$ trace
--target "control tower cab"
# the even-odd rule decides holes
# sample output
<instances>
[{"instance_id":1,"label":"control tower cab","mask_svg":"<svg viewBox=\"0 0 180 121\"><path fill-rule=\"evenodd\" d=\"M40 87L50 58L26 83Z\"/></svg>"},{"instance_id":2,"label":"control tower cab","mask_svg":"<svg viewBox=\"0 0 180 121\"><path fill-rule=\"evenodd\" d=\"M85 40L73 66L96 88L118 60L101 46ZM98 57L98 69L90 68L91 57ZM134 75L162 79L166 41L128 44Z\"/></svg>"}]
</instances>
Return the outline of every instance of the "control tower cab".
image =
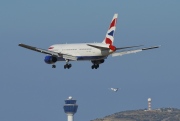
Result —
<instances>
[{"instance_id":1,"label":"control tower cab","mask_svg":"<svg viewBox=\"0 0 180 121\"><path fill-rule=\"evenodd\" d=\"M76 99L75 101L71 96L69 97L67 97L69 98L65 100L64 111L67 115L67 120L69 121L73 121L73 115L77 112L78 106L76 103Z\"/></svg>"}]
</instances>

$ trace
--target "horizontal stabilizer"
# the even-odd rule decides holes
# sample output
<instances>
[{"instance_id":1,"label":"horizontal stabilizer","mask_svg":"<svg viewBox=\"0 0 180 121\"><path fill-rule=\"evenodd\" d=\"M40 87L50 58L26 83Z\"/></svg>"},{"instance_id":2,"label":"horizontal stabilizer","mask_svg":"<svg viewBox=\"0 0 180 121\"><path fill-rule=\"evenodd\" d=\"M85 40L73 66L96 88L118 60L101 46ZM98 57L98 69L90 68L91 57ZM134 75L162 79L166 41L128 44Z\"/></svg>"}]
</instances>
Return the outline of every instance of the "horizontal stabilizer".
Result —
<instances>
[{"instance_id":1,"label":"horizontal stabilizer","mask_svg":"<svg viewBox=\"0 0 180 121\"><path fill-rule=\"evenodd\" d=\"M159 46L155 46L151 47L145 48L140 49L130 50L118 52L113 53L112 55L113 57L118 56L122 56L123 55L135 53L140 52L144 50L155 49L155 48L159 48Z\"/></svg>"},{"instance_id":2,"label":"horizontal stabilizer","mask_svg":"<svg viewBox=\"0 0 180 121\"><path fill-rule=\"evenodd\" d=\"M104 46L100 45L102 46L98 45L88 44L87 45L101 50L108 49L109 49L109 46L107 45L102 45Z\"/></svg>"}]
</instances>

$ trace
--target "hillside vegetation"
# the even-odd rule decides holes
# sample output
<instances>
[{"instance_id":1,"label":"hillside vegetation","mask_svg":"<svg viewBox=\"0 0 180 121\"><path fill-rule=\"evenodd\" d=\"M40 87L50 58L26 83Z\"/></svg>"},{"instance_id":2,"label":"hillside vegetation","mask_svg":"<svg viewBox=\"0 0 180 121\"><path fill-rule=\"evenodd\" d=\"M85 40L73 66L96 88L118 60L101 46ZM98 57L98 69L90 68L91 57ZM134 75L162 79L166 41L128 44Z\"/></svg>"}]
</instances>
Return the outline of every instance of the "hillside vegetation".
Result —
<instances>
[{"instance_id":1,"label":"hillside vegetation","mask_svg":"<svg viewBox=\"0 0 180 121\"><path fill-rule=\"evenodd\" d=\"M161 108L159 109L154 110L150 111L144 110L143 109L139 110L126 111L120 112L107 116L103 117L105 118L100 118L93 120L90 121L180 121L180 109L170 108Z\"/></svg>"}]
</instances>

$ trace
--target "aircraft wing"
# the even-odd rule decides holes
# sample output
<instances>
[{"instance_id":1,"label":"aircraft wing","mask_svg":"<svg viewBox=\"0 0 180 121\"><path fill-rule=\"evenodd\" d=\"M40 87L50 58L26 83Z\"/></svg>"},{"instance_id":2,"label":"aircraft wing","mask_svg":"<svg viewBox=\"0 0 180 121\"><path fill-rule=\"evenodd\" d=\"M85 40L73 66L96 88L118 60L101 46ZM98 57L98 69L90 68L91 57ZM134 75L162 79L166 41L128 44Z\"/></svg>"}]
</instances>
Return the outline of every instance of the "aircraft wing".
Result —
<instances>
[{"instance_id":1,"label":"aircraft wing","mask_svg":"<svg viewBox=\"0 0 180 121\"><path fill-rule=\"evenodd\" d=\"M155 48L159 48L159 46L151 46L153 47L143 48L139 49L129 50L118 52L113 53L112 55L113 57L118 56L122 56L123 55L135 53L140 52L144 50L155 49Z\"/></svg>"},{"instance_id":2,"label":"aircraft wing","mask_svg":"<svg viewBox=\"0 0 180 121\"><path fill-rule=\"evenodd\" d=\"M23 47L24 48L28 49L42 53L47 54L58 57L61 57L65 59L72 60L77 60L77 57L70 55L62 53L59 53L47 50L35 47L20 43L19 46Z\"/></svg>"},{"instance_id":3,"label":"aircraft wing","mask_svg":"<svg viewBox=\"0 0 180 121\"><path fill-rule=\"evenodd\" d=\"M58 56L58 53L51 51L39 48L38 48L24 44L19 43L21 44L18 45L24 48L28 49L42 53L52 55Z\"/></svg>"},{"instance_id":4,"label":"aircraft wing","mask_svg":"<svg viewBox=\"0 0 180 121\"><path fill-rule=\"evenodd\" d=\"M116 48L116 50L120 50L129 48L133 48L142 46L144 45L140 45L136 46L130 46L124 47Z\"/></svg>"}]
</instances>

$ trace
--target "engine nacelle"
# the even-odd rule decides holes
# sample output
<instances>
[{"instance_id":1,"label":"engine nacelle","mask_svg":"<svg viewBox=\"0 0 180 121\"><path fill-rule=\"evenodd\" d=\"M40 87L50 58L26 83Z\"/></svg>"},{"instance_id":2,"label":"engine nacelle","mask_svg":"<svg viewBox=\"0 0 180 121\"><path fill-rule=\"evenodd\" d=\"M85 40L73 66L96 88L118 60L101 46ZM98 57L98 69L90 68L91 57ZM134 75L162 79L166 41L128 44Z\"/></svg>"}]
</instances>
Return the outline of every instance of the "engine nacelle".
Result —
<instances>
[{"instance_id":1,"label":"engine nacelle","mask_svg":"<svg viewBox=\"0 0 180 121\"><path fill-rule=\"evenodd\" d=\"M91 62L94 64L99 64L104 63L105 60L103 59L101 60L92 60Z\"/></svg>"},{"instance_id":2,"label":"engine nacelle","mask_svg":"<svg viewBox=\"0 0 180 121\"><path fill-rule=\"evenodd\" d=\"M46 56L44 60L47 64L52 64L56 62L57 60L57 58L52 56Z\"/></svg>"}]
</instances>

